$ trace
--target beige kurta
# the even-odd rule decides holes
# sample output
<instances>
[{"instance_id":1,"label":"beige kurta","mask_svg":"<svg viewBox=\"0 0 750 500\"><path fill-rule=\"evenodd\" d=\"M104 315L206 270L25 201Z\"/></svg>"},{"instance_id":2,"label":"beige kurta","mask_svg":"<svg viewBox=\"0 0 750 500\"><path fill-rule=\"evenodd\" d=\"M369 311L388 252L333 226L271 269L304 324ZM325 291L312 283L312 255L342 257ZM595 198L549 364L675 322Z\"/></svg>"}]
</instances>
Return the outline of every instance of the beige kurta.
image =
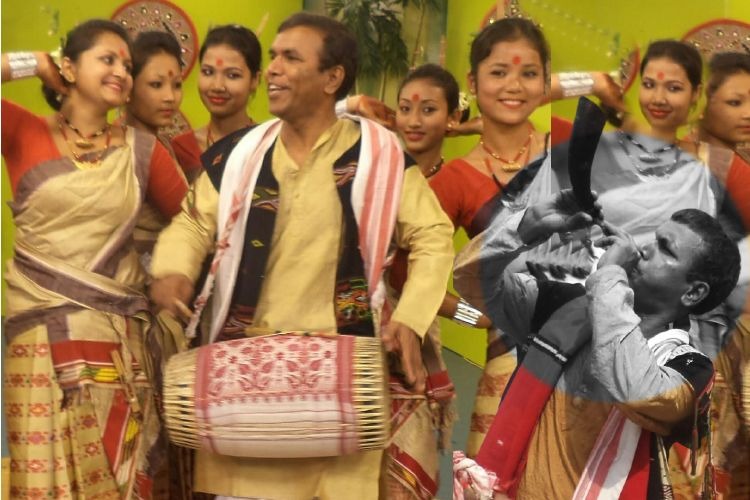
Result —
<instances>
[{"instance_id":1,"label":"beige kurta","mask_svg":"<svg viewBox=\"0 0 750 500\"><path fill-rule=\"evenodd\" d=\"M332 164L359 139L359 126L350 120L338 120L318 141L303 165L297 165L289 156L281 140L277 141L273 154L273 171L280 188L279 206L265 278L255 317L255 326L280 330L336 330L333 296L342 228L342 211L332 173ZM312 459L242 459L199 452L196 465L196 490L225 495L281 499L340 498L343 491L348 498L377 499L381 451L337 457ZM411 167L405 173L394 238L397 245L410 251L409 278L392 319L403 323L424 336L442 300L453 257L452 226L418 168ZM154 253L152 272L156 278L179 272L195 279L215 237L218 194L205 173L196 182L196 214L185 209L161 235Z\"/></svg>"}]
</instances>

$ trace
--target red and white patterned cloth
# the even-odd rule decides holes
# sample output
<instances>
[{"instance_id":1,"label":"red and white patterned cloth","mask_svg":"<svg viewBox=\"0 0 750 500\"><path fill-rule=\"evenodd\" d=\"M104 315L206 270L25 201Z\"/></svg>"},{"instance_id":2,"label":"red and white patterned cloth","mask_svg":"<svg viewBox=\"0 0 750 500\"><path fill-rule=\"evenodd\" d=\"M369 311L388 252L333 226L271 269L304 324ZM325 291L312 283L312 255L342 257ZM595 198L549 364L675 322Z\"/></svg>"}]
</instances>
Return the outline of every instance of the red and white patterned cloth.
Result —
<instances>
[{"instance_id":1,"label":"red and white patterned cloth","mask_svg":"<svg viewBox=\"0 0 750 500\"><path fill-rule=\"evenodd\" d=\"M382 276L388 253L388 248L394 231L404 173L404 156L398 140L394 134L373 121L361 117L346 116L361 123L361 146L357 171L352 188L352 205L359 230L359 239L370 296L370 306L373 311L382 311L385 300L385 287ZM220 190L223 194L219 200L217 245L215 255L203 289L195 302L195 312L187 330L188 337L194 337L202 310L215 288L210 335L213 342L226 320L242 254L244 232L251 204L249 203L265 154L277 138L281 128L281 121L277 119L260 124L239 141L227 161ZM385 310L380 322L385 323L389 319Z\"/></svg>"},{"instance_id":2,"label":"red and white patterned cloth","mask_svg":"<svg viewBox=\"0 0 750 500\"><path fill-rule=\"evenodd\" d=\"M187 357L195 360L194 381L183 371L166 369L165 387L193 387L194 405L171 404L175 396L166 389L165 406L170 433L185 433L186 429L181 428L182 416L170 419L170 415L195 413L190 426L198 439L194 444L220 455L273 458L338 456L372 448L383 448L388 435L387 410L383 379L377 380L382 371L379 340L343 335L289 333L233 340L206 345L194 351L176 355L170 361Z\"/></svg>"}]
</instances>

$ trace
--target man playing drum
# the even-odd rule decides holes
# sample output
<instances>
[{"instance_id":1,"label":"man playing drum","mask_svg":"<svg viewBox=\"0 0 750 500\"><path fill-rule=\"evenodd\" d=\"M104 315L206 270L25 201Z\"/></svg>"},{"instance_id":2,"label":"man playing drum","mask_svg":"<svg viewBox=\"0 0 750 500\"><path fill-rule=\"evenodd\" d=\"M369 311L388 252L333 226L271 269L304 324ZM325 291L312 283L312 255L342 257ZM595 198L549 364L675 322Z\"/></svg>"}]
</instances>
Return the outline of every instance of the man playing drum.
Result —
<instances>
[{"instance_id":1,"label":"man playing drum","mask_svg":"<svg viewBox=\"0 0 750 500\"><path fill-rule=\"evenodd\" d=\"M185 199L183 210L160 236L153 256L151 297L158 308L184 316L204 259L214 248L216 252L204 289L194 304L200 310L212 289L208 341L236 339L279 331L319 331L364 336L380 335L387 350L399 360L405 381L418 395L425 391L425 374L420 351L422 339L438 309L452 265L452 227L419 170L403 153L394 135L367 119L336 118L335 103L351 90L356 72L356 41L343 25L329 18L299 12L282 23L272 44L266 76L270 112L280 119L260 124L236 143L207 152L206 170L195 183L195 197ZM196 455L195 490L228 497L280 499L342 498L377 499L382 450L319 458L237 458L199 450ZM385 295L382 274L390 244L409 250L409 275L397 308L383 307Z\"/></svg>"}]
</instances>

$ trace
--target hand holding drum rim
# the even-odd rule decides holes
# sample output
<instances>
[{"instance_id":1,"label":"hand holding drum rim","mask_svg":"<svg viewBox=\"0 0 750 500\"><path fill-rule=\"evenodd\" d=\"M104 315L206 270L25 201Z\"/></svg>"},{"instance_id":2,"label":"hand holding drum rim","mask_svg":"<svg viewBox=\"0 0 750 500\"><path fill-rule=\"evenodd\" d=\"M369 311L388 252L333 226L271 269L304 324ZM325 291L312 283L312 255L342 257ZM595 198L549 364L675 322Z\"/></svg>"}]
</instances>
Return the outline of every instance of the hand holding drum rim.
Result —
<instances>
[{"instance_id":1,"label":"hand holding drum rim","mask_svg":"<svg viewBox=\"0 0 750 500\"><path fill-rule=\"evenodd\" d=\"M174 317L185 322L189 321L192 315L192 312L187 305L193 296L194 291L192 282L187 276L180 274L172 274L153 281L149 289L149 296L154 305L154 311L155 315L164 309Z\"/></svg>"},{"instance_id":2,"label":"hand holding drum rim","mask_svg":"<svg viewBox=\"0 0 750 500\"><path fill-rule=\"evenodd\" d=\"M400 322L394 321L390 321L383 331L381 337L384 345L387 352L397 354L400 359L403 372L403 382L406 388L411 390L417 394L423 394L425 390L426 371L422 360L421 349L421 340L415 331Z\"/></svg>"}]
</instances>

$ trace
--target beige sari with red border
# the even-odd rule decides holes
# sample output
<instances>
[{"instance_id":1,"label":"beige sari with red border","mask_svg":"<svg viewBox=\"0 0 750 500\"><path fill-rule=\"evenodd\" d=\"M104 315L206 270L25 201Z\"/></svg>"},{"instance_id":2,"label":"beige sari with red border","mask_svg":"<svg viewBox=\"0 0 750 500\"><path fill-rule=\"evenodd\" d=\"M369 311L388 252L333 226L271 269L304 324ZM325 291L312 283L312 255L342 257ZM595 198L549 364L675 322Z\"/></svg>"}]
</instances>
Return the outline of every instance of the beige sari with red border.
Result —
<instances>
[{"instance_id":1,"label":"beige sari with red border","mask_svg":"<svg viewBox=\"0 0 750 500\"><path fill-rule=\"evenodd\" d=\"M142 290L145 277L133 245L133 231L145 196L154 138L128 129L125 146L110 149L99 164L77 163L68 158L53 159L35 166L21 178L12 207L17 228L15 255L7 270L7 318L4 328L8 344L4 365L4 399L10 455L10 493L12 498L151 498L156 467L163 461L156 451L160 428L142 350L148 304Z\"/></svg>"}]
</instances>

